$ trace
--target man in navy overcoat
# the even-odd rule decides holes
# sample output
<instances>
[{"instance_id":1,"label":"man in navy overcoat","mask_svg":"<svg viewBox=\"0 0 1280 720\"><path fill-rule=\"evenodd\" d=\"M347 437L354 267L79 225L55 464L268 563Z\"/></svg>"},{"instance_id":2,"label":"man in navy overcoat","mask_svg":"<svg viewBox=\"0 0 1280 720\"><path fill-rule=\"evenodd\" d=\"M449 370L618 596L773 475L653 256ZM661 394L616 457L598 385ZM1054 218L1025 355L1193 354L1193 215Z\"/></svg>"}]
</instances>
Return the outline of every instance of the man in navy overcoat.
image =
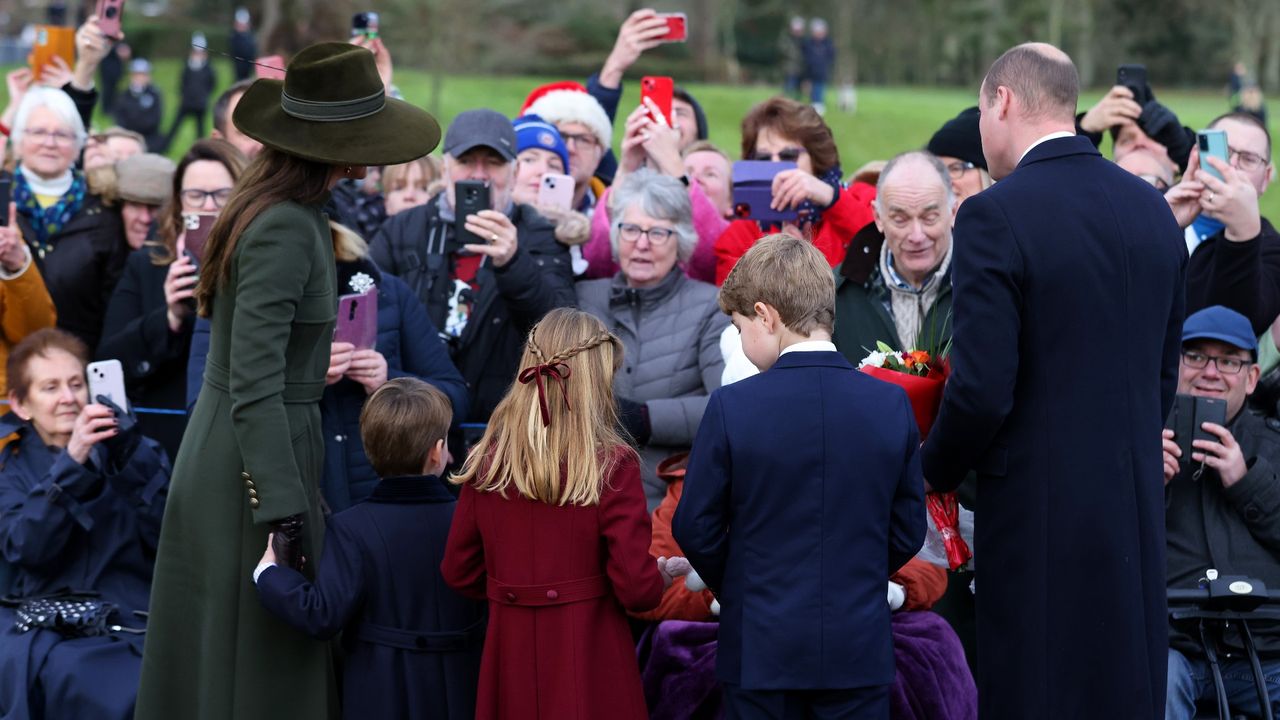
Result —
<instances>
[{"instance_id":1,"label":"man in navy overcoat","mask_svg":"<svg viewBox=\"0 0 1280 720\"><path fill-rule=\"evenodd\" d=\"M934 489L952 490L971 468L977 472L976 585L980 718L1122 718L1133 720L1163 717L1167 650L1162 459L1158 436L1175 394L1184 304L1185 245L1167 205L1155 189L1103 159L1087 139L1073 135L1079 77L1069 57L1050 45L1015 46L991 66L980 97L982 145L996 185L964 202L955 226L953 368L938 420L921 452L925 477Z\"/></svg>"}]
</instances>

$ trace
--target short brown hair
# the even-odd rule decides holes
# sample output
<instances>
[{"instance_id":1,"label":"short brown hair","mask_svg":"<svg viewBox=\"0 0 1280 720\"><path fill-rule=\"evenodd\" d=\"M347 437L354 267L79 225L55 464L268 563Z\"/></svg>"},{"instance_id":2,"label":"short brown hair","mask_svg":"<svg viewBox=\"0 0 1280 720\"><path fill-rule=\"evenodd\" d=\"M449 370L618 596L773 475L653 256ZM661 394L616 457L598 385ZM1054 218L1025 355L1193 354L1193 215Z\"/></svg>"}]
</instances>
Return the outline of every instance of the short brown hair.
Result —
<instances>
[{"instance_id":1,"label":"short brown hair","mask_svg":"<svg viewBox=\"0 0 1280 720\"><path fill-rule=\"evenodd\" d=\"M830 129L812 106L783 97L775 97L758 104L749 111L742 121L742 159L751 159L755 151L759 133L765 129L770 129L778 134L799 142L809 155L815 176L821 176L839 165L839 155L835 140Z\"/></svg>"},{"instance_id":2,"label":"short brown hair","mask_svg":"<svg viewBox=\"0 0 1280 720\"><path fill-rule=\"evenodd\" d=\"M221 139L202 139L195 142L179 161L172 179L172 188L168 201L158 216L158 230L156 239L148 243L159 247L159 251L152 255L152 264L160 266L168 265L177 259L176 244L178 236L185 230L183 218L184 210L181 196L186 170L197 161L210 161L219 163L227 170L234 184L243 172L248 162L242 153L228 141Z\"/></svg>"},{"instance_id":3,"label":"short brown hair","mask_svg":"<svg viewBox=\"0 0 1280 720\"><path fill-rule=\"evenodd\" d=\"M1079 89L1079 77L1076 67L1069 57L1056 48L1035 43L1025 43L1009 49L993 63L983 81L982 90L987 105L993 102L1000 86L1008 87L1020 100L1028 116L1037 119L1060 119L1075 118Z\"/></svg>"},{"instance_id":4,"label":"short brown hair","mask_svg":"<svg viewBox=\"0 0 1280 720\"><path fill-rule=\"evenodd\" d=\"M719 291L719 304L725 314L737 313L749 318L755 316L754 303L761 302L776 308L786 328L805 336L817 329L833 331L835 316L835 296L834 275L825 257L812 243L783 234L774 234L761 239L738 260Z\"/></svg>"},{"instance_id":5,"label":"short brown hair","mask_svg":"<svg viewBox=\"0 0 1280 720\"><path fill-rule=\"evenodd\" d=\"M384 167L381 174L381 183L384 194L398 189L395 185L402 183L407 183L410 168L415 165L419 166L422 174L423 190L442 177L442 170L440 162L437 158L428 155L406 163Z\"/></svg>"},{"instance_id":6,"label":"short brown hair","mask_svg":"<svg viewBox=\"0 0 1280 720\"><path fill-rule=\"evenodd\" d=\"M1266 125L1256 116L1247 112L1233 111L1220 115L1212 120L1207 127L1215 130L1221 121L1230 120L1253 126L1263 132L1266 142L1266 147L1267 161L1269 162L1271 158L1271 135Z\"/></svg>"},{"instance_id":7,"label":"short brown hair","mask_svg":"<svg viewBox=\"0 0 1280 720\"><path fill-rule=\"evenodd\" d=\"M451 402L443 392L421 380L409 377L392 379L379 387L367 400L360 416L361 437L366 455L379 478L423 474L430 450L447 435L452 419Z\"/></svg>"},{"instance_id":8,"label":"short brown hair","mask_svg":"<svg viewBox=\"0 0 1280 720\"><path fill-rule=\"evenodd\" d=\"M11 350L6 363L6 379L8 391L20 401L25 401L29 393L31 380L29 372L30 361L37 356L47 358L52 351L63 351L73 356L84 365L88 364L90 357L89 351L85 343L75 336L65 331L55 328L43 328L29 335Z\"/></svg>"},{"instance_id":9,"label":"short brown hair","mask_svg":"<svg viewBox=\"0 0 1280 720\"><path fill-rule=\"evenodd\" d=\"M686 158L693 154L701 152L709 152L714 153L723 157L732 164L732 160L726 152L708 140L698 140L691 144L681 152L682 157Z\"/></svg>"}]
</instances>

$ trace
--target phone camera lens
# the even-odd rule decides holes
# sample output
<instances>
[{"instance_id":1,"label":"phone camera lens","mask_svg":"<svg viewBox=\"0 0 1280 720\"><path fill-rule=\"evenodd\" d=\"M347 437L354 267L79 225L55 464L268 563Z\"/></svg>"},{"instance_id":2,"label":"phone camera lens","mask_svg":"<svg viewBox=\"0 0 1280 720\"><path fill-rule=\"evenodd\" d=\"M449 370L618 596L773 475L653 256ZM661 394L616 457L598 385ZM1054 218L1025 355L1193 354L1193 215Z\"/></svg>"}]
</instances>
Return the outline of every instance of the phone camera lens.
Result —
<instances>
[{"instance_id":1,"label":"phone camera lens","mask_svg":"<svg viewBox=\"0 0 1280 720\"><path fill-rule=\"evenodd\" d=\"M741 218L747 218L750 214L750 206L746 203L740 203L734 206L734 211L735 215Z\"/></svg>"},{"instance_id":2,"label":"phone camera lens","mask_svg":"<svg viewBox=\"0 0 1280 720\"><path fill-rule=\"evenodd\" d=\"M105 15L107 19L115 19L118 12L117 8L113 6L108 6L105 11L104 15Z\"/></svg>"}]
</instances>

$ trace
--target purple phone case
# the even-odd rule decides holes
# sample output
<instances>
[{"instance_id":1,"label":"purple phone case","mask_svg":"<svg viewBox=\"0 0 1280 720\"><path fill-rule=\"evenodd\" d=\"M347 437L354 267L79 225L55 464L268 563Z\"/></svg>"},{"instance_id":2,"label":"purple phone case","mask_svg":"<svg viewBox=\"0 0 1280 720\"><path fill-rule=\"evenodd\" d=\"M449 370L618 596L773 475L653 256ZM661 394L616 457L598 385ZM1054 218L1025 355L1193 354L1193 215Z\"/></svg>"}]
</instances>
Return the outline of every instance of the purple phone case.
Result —
<instances>
[{"instance_id":1,"label":"purple phone case","mask_svg":"<svg viewBox=\"0 0 1280 720\"><path fill-rule=\"evenodd\" d=\"M339 297L338 312L334 341L351 343L357 349L375 349L377 336L377 288L372 288L363 294L347 294Z\"/></svg>"},{"instance_id":2,"label":"purple phone case","mask_svg":"<svg viewBox=\"0 0 1280 720\"><path fill-rule=\"evenodd\" d=\"M779 172L797 168L796 162L750 161L735 161L732 168L732 199L734 215L738 218L766 222L795 222L799 216L796 210L775 211L770 208L772 197L771 187L773 179Z\"/></svg>"}]
</instances>

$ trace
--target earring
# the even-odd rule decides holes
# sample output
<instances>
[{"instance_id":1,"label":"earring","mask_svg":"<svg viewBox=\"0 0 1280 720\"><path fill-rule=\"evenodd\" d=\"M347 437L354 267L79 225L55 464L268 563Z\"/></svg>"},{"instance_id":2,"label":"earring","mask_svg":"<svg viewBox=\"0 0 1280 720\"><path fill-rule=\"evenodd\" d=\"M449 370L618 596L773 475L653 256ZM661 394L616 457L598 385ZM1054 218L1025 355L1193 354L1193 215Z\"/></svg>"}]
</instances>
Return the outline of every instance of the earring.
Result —
<instances>
[{"instance_id":1,"label":"earring","mask_svg":"<svg viewBox=\"0 0 1280 720\"><path fill-rule=\"evenodd\" d=\"M352 167L348 166L344 168L344 175L349 176L352 174Z\"/></svg>"}]
</instances>

